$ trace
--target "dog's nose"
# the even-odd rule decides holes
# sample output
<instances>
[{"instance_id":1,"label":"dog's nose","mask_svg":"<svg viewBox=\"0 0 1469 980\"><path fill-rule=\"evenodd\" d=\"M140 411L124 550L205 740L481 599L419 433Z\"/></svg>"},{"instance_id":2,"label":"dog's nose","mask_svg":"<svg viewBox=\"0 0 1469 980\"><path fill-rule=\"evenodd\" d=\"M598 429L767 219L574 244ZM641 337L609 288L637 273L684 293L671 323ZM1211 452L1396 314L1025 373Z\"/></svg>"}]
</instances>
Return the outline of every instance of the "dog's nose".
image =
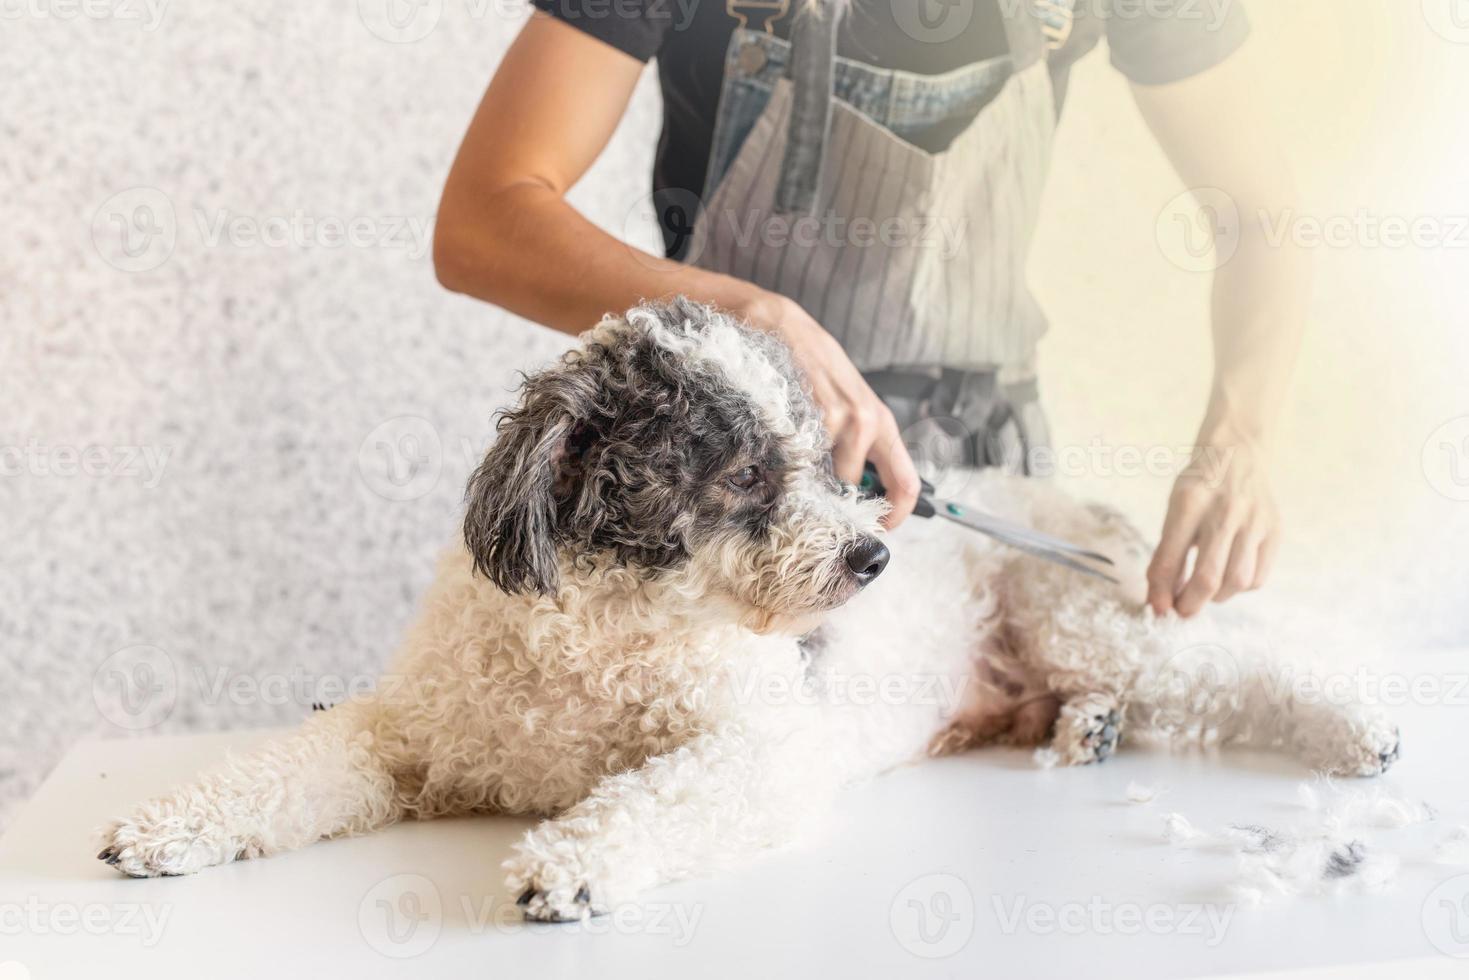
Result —
<instances>
[{"instance_id":1,"label":"dog's nose","mask_svg":"<svg viewBox=\"0 0 1469 980\"><path fill-rule=\"evenodd\" d=\"M890 553L880 540L870 536L859 539L846 554L846 563L861 588L865 586L881 574L889 559Z\"/></svg>"}]
</instances>

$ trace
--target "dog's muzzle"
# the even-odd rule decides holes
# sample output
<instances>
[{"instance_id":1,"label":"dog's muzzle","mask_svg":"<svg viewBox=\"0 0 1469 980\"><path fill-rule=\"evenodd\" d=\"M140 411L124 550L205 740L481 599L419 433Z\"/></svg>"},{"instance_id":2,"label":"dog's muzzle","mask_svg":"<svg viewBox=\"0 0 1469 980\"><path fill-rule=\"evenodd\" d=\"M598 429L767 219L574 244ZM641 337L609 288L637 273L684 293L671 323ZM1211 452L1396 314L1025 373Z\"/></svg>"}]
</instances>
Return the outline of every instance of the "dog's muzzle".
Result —
<instances>
[{"instance_id":1,"label":"dog's muzzle","mask_svg":"<svg viewBox=\"0 0 1469 980\"><path fill-rule=\"evenodd\" d=\"M879 539L871 536L863 536L850 549L846 555L846 564L859 588L864 587L879 576L886 566L891 554Z\"/></svg>"}]
</instances>

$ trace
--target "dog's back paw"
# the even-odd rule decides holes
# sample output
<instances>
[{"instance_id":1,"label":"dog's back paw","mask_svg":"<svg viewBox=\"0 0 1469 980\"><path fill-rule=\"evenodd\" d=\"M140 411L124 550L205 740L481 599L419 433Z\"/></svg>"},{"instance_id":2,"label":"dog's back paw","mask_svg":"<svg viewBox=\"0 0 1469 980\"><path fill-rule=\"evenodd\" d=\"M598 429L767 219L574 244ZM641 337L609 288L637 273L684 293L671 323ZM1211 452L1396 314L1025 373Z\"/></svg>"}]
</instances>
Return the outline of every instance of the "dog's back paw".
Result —
<instances>
[{"instance_id":1,"label":"dog's back paw","mask_svg":"<svg viewBox=\"0 0 1469 980\"><path fill-rule=\"evenodd\" d=\"M1061 709L1056 721L1050 746L1061 765L1084 765L1103 761L1112 755L1120 742L1122 725L1122 711L1118 702L1106 695L1089 695L1070 700Z\"/></svg>"},{"instance_id":2,"label":"dog's back paw","mask_svg":"<svg viewBox=\"0 0 1469 980\"><path fill-rule=\"evenodd\" d=\"M1306 762L1316 768L1335 775L1363 777L1373 777L1383 774L1397 762L1401 754L1401 735L1398 727L1384 721L1376 721L1363 727L1354 727L1340 738L1315 745L1303 754Z\"/></svg>"}]
</instances>

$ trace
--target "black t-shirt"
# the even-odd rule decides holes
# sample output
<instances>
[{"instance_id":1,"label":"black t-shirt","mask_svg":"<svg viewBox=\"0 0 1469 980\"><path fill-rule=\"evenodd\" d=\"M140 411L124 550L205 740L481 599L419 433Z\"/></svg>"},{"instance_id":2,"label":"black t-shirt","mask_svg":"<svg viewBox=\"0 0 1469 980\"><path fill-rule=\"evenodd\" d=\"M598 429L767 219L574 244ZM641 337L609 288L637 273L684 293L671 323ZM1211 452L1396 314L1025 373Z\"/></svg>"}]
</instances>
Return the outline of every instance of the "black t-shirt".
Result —
<instances>
[{"instance_id":1,"label":"black t-shirt","mask_svg":"<svg viewBox=\"0 0 1469 980\"><path fill-rule=\"evenodd\" d=\"M535 7L640 60L657 59L664 109L663 128L657 151L653 184L655 190L681 189L696 194L702 193L722 84L725 53L739 20L727 10L726 0L533 0ZM1186 78L1221 62L1240 46L1250 30L1241 4L1232 0L1075 0L1075 24L1068 42L1049 59L1058 100L1064 99L1070 66L1106 36L1113 64L1131 80L1141 84L1161 84ZM938 74L1004 54L1008 47L1000 5L1026 0L952 0L946 9L943 0L848 0L838 39L838 55L875 66L922 74ZM900 24L896 8L901 4L932 7L928 15L968 16L961 31L945 30L926 35ZM793 12L772 20L775 35L789 40ZM763 26L758 10L739 2L755 30ZM790 11L798 11L807 0L790 0ZM924 11L903 11L905 24Z\"/></svg>"}]
</instances>

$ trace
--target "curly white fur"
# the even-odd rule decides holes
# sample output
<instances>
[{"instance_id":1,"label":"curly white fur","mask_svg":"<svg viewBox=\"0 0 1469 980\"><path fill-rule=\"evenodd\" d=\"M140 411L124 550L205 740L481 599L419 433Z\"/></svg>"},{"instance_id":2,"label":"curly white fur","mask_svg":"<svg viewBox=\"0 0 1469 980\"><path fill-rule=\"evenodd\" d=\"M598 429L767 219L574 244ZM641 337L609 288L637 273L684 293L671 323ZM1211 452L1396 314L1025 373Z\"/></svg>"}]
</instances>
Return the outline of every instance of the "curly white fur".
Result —
<instances>
[{"instance_id":1,"label":"curly white fur","mask_svg":"<svg viewBox=\"0 0 1469 980\"><path fill-rule=\"evenodd\" d=\"M398 820L471 812L534 814L546 818L521 841L507 867L507 883L534 918L565 919L599 912L662 882L741 862L759 851L795 840L820 818L839 786L918 758L989 742L1050 743L1056 759L1072 765L1103 760L1126 730L1287 746L1314 767L1362 776L1379 772L1396 756L1397 730L1366 705L1304 703L1270 680L1278 669L1257 638L1224 633L1212 622L1155 618L1142 607L1145 543L1116 513L1075 503L1047 484L983 472L967 482L971 503L1115 556L1124 586L1104 585L933 522L912 519L888 539L892 567L856 599L829 613L845 548L877 530L881 506L823 482L824 442L772 346L712 311L685 305L606 321L588 339L608 351L652 341L655 354L740 398L785 456L784 494L763 534L736 533L712 518L671 522L688 528L688 557L651 572L610 552L585 553L561 539L553 566L511 579L553 583L510 593L476 571L476 556L459 544L446 552L415 627L376 692L312 717L299 732L144 805L104 829L102 858L130 875L169 875L295 848L325 837L366 832ZM566 453L547 444L577 430L564 418L531 433L516 467L556 466ZM486 548L535 562L541 545L524 529L485 524ZM592 348L557 370L563 382L588 366ZM535 520L552 531L557 511L544 509ZM825 618L804 646L794 635Z\"/></svg>"}]
</instances>

